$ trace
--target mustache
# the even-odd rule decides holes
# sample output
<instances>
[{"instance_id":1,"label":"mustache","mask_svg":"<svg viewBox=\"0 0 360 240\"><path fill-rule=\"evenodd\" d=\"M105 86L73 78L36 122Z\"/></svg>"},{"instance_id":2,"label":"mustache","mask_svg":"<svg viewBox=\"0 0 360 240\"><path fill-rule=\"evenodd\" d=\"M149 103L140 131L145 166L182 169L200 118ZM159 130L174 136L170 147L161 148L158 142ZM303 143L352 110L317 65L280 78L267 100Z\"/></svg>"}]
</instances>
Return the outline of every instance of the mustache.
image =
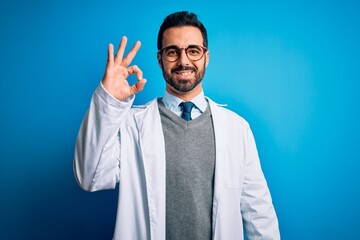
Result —
<instances>
[{"instance_id":1,"label":"mustache","mask_svg":"<svg viewBox=\"0 0 360 240\"><path fill-rule=\"evenodd\" d=\"M177 71L188 70L190 70L196 72L196 68L195 67L185 66L181 66L183 65L179 66L178 66L172 69L171 72L173 73Z\"/></svg>"}]
</instances>

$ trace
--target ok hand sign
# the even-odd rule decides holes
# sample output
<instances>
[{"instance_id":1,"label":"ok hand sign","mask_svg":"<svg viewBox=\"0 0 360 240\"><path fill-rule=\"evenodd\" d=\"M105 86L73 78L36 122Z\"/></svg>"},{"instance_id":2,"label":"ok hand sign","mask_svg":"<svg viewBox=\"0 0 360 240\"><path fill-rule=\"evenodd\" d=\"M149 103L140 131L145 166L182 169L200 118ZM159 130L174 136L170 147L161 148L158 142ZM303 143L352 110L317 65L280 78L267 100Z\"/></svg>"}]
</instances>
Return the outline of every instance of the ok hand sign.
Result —
<instances>
[{"instance_id":1,"label":"ok hand sign","mask_svg":"<svg viewBox=\"0 0 360 240\"><path fill-rule=\"evenodd\" d=\"M131 62L135 56L141 45L141 44L138 40L128 54L123 58L124 53L127 42L127 38L124 36L121 41L118 51L114 58L114 46L111 44L109 44L108 49L108 56L106 70L103 78L102 83L104 87L112 96L121 101L143 90L146 81L143 77L143 74L139 67L135 65L129 66ZM135 85L130 86L127 80L128 76L132 74L135 74L138 81Z\"/></svg>"}]
</instances>

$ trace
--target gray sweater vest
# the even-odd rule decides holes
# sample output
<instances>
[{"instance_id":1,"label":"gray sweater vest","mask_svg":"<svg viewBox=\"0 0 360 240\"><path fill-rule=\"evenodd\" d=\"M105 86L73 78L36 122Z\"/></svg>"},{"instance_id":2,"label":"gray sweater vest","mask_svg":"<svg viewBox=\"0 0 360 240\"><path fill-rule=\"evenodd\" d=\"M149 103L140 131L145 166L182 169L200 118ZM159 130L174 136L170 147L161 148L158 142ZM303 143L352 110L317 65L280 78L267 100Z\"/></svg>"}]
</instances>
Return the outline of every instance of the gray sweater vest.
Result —
<instances>
[{"instance_id":1,"label":"gray sweater vest","mask_svg":"<svg viewBox=\"0 0 360 240\"><path fill-rule=\"evenodd\" d=\"M164 105L159 99L159 108L164 136L165 142L166 166L166 239L203 239L210 240L212 237L212 211L213 189L215 161L215 140L211 114L209 106L205 112L195 119L190 121L185 121L169 110Z\"/></svg>"}]
</instances>

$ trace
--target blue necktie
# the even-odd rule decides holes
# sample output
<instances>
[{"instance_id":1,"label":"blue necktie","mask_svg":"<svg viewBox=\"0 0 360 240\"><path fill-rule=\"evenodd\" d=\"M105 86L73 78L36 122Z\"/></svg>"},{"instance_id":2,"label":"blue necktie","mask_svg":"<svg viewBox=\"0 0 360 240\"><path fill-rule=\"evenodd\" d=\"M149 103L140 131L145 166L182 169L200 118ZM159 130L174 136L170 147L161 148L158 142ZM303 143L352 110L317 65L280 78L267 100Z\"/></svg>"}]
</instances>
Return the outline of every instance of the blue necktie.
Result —
<instances>
[{"instance_id":1,"label":"blue necktie","mask_svg":"<svg viewBox=\"0 0 360 240\"><path fill-rule=\"evenodd\" d=\"M188 121L191 120L191 111L194 106L194 103L190 102L183 102L179 105L182 106L183 111L181 116L184 120Z\"/></svg>"}]
</instances>

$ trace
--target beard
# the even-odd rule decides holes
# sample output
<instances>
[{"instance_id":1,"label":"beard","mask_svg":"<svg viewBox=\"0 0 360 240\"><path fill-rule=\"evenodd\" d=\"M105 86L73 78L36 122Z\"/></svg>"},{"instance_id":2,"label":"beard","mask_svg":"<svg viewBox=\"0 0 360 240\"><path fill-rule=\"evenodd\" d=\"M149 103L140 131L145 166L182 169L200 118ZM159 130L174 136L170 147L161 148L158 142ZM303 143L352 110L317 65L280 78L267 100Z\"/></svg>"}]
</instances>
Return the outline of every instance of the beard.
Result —
<instances>
[{"instance_id":1,"label":"beard","mask_svg":"<svg viewBox=\"0 0 360 240\"><path fill-rule=\"evenodd\" d=\"M163 76L166 82L176 90L183 93L188 92L189 92L195 88L202 80L204 76L205 72L205 62L202 70L199 70L199 69L195 67L185 66L178 66L172 69L171 70L171 74L167 73L164 69L164 67L162 64L162 68ZM180 78L182 79L177 78L177 71L188 70L192 71L195 75L194 77L186 78Z\"/></svg>"}]
</instances>

